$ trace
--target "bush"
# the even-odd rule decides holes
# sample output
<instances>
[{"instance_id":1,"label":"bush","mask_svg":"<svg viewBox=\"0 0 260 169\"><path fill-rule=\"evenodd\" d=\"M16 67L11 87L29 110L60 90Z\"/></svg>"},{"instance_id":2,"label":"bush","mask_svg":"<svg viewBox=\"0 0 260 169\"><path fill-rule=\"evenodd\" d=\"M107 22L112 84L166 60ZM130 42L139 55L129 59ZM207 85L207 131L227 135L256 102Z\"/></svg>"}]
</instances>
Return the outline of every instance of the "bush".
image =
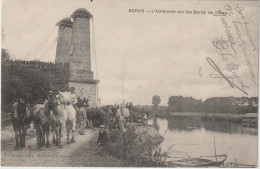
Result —
<instances>
[{"instance_id":1,"label":"bush","mask_svg":"<svg viewBox=\"0 0 260 169\"><path fill-rule=\"evenodd\" d=\"M141 139L137 136L133 129L129 129L125 132L124 133L117 129L116 130L112 130L110 134L110 140L107 145L104 146L105 151L110 154L119 158L122 158L126 160L132 165L138 167L150 167L163 166L164 161L167 157L167 153L163 152L162 151L159 147L154 145L149 141L143 143Z\"/></svg>"}]
</instances>

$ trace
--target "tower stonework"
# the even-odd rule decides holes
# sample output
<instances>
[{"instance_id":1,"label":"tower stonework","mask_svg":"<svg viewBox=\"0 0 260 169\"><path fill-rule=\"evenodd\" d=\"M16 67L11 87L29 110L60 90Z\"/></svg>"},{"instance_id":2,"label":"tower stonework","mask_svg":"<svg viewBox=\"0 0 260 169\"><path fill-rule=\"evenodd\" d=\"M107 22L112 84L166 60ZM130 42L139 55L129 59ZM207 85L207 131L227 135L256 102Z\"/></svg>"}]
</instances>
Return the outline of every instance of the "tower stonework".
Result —
<instances>
[{"instance_id":1,"label":"tower stonework","mask_svg":"<svg viewBox=\"0 0 260 169\"><path fill-rule=\"evenodd\" d=\"M71 80L78 80L82 81L87 80L92 80L93 78L93 73L91 70L91 65L90 38L90 20L93 16L85 9L80 8L75 11L71 16L72 19L73 17L72 36L72 54L70 58L71 68Z\"/></svg>"},{"instance_id":2,"label":"tower stonework","mask_svg":"<svg viewBox=\"0 0 260 169\"><path fill-rule=\"evenodd\" d=\"M71 52L71 48L72 30L72 23L70 19L71 18L64 18L64 19L60 21L55 25L59 27L59 29L57 43L56 56L55 61L59 63L69 63L69 56Z\"/></svg>"},{"instance_id":3,"label":"tower stonework","mask_svg":"<svg viewBox=\"0 0 260 169\"><path fill-rule=\"evenodd\" d=\"M94 79L94 74L91 69L91 54L90 25L90 19L93 17L92 14L85 9L81 8L75 11L70 17L74 19L70 26L62 24L56 24L59 26L59 37L57 47L56 62L63 62L68 61L70 66L70 78L69 87L75 87L77 96L82 99L85 98L89 99L89 103L90 107L96 106L97 98L97 85L100 81ZM70 33L72 35L69 37ZM70 44L68 43L70 39ZM63 35L62 33L67 34ZM60 36L61 34L62 38Z\"/></svg>"}]
</instances>

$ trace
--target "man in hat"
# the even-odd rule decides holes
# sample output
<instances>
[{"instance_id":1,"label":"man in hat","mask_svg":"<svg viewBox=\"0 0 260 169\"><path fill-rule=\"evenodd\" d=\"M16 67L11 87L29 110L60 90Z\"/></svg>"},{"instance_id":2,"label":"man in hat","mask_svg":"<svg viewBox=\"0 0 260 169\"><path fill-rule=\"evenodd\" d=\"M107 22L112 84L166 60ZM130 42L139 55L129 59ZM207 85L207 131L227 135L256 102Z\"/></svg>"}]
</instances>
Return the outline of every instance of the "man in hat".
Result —
<instances>
[{"instance_id":1,"label":"man in hat","mask_svg":"<svg viewBox=\"0 0 260 169\"><path fill-rule=\"evenodd\" d=\"M70 90L71 103L75 109L77 101L77 96L75 92L75 87L71 87Z\"/></svg>"},{"instance_id":2,"label":"man in hat","mask_svg":"<svg viewBox=\"0 0 260 169\"><path fill-rule=\"evenodd\" d=\"M129 109L124 106L123 109L124 123L125 127L126 127L129 120L129 118L130 114Z\"/></svg>"},{"instance_id":3,"label":"man in hat","mask_svg":"<svg viewBox=\"0 0 260 169\"><path fill-rule=\"evenodd\" d=\"M71 104L74 108L76 110L77 116L76 114L77 120L77 124L79 121L79 110L77 106L76 107L77 102L78 102L76 93L75 92L75 87L71 87L70 90L70 96Z\"/></svg>"},{"instance_id":4,"label":"man in hat","mask_svg":"<svg viewBox=\"0 0 260 169\"><path fill-rule=\"evenodd\" d=\"M123 102L119 107L119 108L116 113L117 118L118 116L118 121L119 129L124 132L125 132L125 123L126 125L125 120L124 111L123 113L124 109Z\"/></svg>"},{"instance_id":5,"label":"man in hat","mask_svg":"<svg viewBox=\"0 0 260 169\"><path fill-rule=\"evenodd\" d=\"M54 91L49 91L49 92L44 102L44 107L46 107L46 104L49 103L47 102L56 98L53 92Z\"/></svg>"},{"instance_id":6,"label":"man in hat","mask_svg":"<svg viewBox=\"0 0 260 169\"><path fill-rule=\"evenodd\" d=\"M97 143L100 147L102 144L102 146L107 144L107 143L110 139L110 137L108 131L106 130L104 125L100 125L100 130L98 139Z\"/></svg>"},{"instance_id":7,"label":"man in hat","mask_svg":"<svg viewBox=\"0 0 260 169\"><path fill-rule=\"evenodd\" d=\"M79 128L80 128L79 134L81 135L85 135L84 130L86 127L86 122L87 118L86 111L87 103L83 103L83 105L79 110L79 126L80 124Z\"/></svg>"}]
</instances>

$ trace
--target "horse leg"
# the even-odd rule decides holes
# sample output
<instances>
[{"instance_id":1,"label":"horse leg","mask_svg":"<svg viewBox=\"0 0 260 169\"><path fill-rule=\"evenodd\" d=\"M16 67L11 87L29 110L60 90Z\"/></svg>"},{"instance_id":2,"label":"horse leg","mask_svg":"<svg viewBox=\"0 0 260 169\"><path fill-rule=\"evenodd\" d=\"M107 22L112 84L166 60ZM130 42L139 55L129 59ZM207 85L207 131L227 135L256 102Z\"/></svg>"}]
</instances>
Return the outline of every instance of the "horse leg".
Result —
<instances>
[{"instance_id":1,"label":"horse leg","mask_svg":"<svg viewBox=\"0 0 260 169\"><path fill-rule=\"evenodd\" d=\"M21 144L21 148L24 148L25 146L25 140L27 127L26 124L22 126L21 141L22 139Z\"/></svg>"},{"instance_id":2,"label":"horse leg","mask_svg":"<svg viewBox=\"0 0 260 169\"><path fill-rule=\"evenodd\" d=\"M19 149L18 142L18 130L16 129L14 130L15 134L15 139L16 141L14 149L17 150Z\"/></svg>"},{"instance_id":3,"label":"horse leg","mask_svg":"<svg viewBox=\"0 0 260 169\"><path fill-rule=\"evenodd\" d=\"M66 122L66 126L67 134L67 144L70 144L69 134L70 132L69 122Z\"/></svg>"},{"instance_id":4,"label":"horse leg","mask_svg":"<svg viewBox=\"0 0 260 169\"><path fill-rule=\"evenodd\" d=\"M94 128L94 120L92 116L90 119L90 124L91 128Z\"/></svg>"},{"instance_id":5,"label":"horse leg","mask_svg":"<svg viewBox=\"0 0 260 169\"><path fill-rule=\"evenodd\" d=\"M59 128L59 142L61 145L61 138L63 137L62 132L62 126L63 128L62 123Z\"/></svg>"},{"instance_id":6,"label":"horse leg","mask_svg":"<svg viewBox=\"0 0 260 169\"><path fill-rule=\"evenodd\" d=\"M56 137L55 141L55 145L58 146L59 142L59 135L58 130L58 126L55 126L55 133Z\"/></svg>"},{"instance_id":7,"label":"horse leg","mask_svg":"<svg viewBox=\"0 0 260 169\"><path fill-rule=\"evenodd\" d=\"M42 145L45 145L45 137L46 129L46 125L45 123L42 127Z\"/></svg>"},{"instance_id":8,"label":"horse leg","mask_svg":"<svg viewBox=\"0 0 260 169\"><path fill-rule=\"evenodd\" d=\"M92 128L93 128L93 125L92 118L89 118L89 127Z\"/></svg>"},{"instance_id":9,"label":"horse leg","mask_svg":"<svg viewBox=\"0 0 260 169\"><path fill-rule=\"evenodd\" d=\"M74 120L72 123L72 138L70 142L72 143L76 142L74 138L74 134L76 126L76 122Z\"/></svg>"},{"instance_id":10,"label":"horse leg","mask_svg":"<svg viewBox=\"0 0 260 169\"><path fill-rule=\"evenodd\" d=\"M45 126L47 127L45 128L46 132L46 147L49 147L50 146L49 139L50 125L49 124Z\"/></svg>"},{"instance_id":11,"label":"horse leg","mask_svg":"<svg viewBox=\"0 0 260 169\"><path fill-rule=\"evenodd\" d=\"M39 132L39 141L38 148L41 148L42 146L42 141L44 136L43 133L43 126L40 124L38 124Z\"/></svg>"},{"instance_id":12,"label":"horse leg","mask_svg":"<svg viewBox=\"0 0 260 169\"><path fill-rule=\"evenodd\" d=\"M62 125L59 125L57 129L57 145L60 147L58 148L62 148L61 140L62 134L61 135L62 129Z\"/></svg>"},{"instance_id":13,"label":"horse leg","mask_svg":"<svg viewBox=\"0 0 260 169\"><path fill-rule=\"evenodd\" d=\"M18 129L19 135L19 145L22 149L22 130L20 125Z\"/></svg>"},{"instance_id":14,"label":"horse leg","mask_svg":"<svg viewBox=\"0 0 260 169\"><path fill-rule=\"evenodd\" d=\"M34 122L34 127L36 130L36 147L38 145L39 141L39 133L38 128Z\"/></svg>"},{"instance_id":15,"label":"horse leg","mask_svg":"<svg viewBox=\"0 0 260 169\"><path fill-rule=\"evenodd\" d=\"M38 125L38 124L35 123L34 125L36 129L37 138L37 142L36 145L39 146L40 138L40 129Z\"/></svg>"},{"instance_id":16,"label":"horse leg","mask_svg":"<svg viewBox=\"0 0 260 169\"><path fill-rule=\"evenodd\" d=\"M96 121L95 117L92 117L92 127L94 128L95 127L95 123Z\"/></svg>"},{"instance_id":17,"label":"horse leg","mask_svg":"<svg viewBox=\"0 0 260 169\"><path fill-rule=\"evenodd\" d=\"M88 118L89 124L88 122L88 127L91 128L92 128L92 125L91 118Z\"/></svg>"},{"instance_id":18,"label":"horse leg","mask_svg":"<svg viewBox=\"0 0 260 169\"><path fill-rule=\"evenodd\" d=\"M57 136L56 131L56 129L55 124L51 124L52 130L52 143L55 144L56 143L55 139L56 141L55 137L55 133Z\"/></svg>"},{"instance_id":19,"label":"horse leg","mask_svg":"<svg viewBox=\"0 0 260 169\"><path fill-rule=\"evenodd\" d=\"M24 126L24 130L23 143L24 148L26 144L25 145L25 140L27 133L27 125Z\"/></svg>"}]
</instances>

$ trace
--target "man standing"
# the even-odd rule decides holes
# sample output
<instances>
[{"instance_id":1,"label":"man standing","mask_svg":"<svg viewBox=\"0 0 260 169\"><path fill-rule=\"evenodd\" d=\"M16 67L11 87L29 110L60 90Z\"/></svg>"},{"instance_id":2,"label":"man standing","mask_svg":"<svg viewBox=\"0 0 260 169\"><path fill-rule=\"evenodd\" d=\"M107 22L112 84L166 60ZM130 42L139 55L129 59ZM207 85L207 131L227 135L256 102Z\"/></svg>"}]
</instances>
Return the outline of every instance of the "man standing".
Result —
<instances>
[{"instance_id":1,"label":"man standing","mask_svg":"<svg viewBox=\"0 0 260 169\"><path fill-rule=\"evenodd\" d=\"M121 104L118 109L116 113L116 117L118 121L119 129L124 132L125 130L124 126L125 122L124 124L125 120L125 118L123 112L123 104Z\"/></svg>"},{"instance_id":2,"label":"man standing","mask_svg":"<svg viewBox=\"0 0 260 169\"><path fill-rule=\"evenodd\" d=\"M77 101L77 96L75 92L75 87L71 87L70 90L70 95L71 99L70 97L71 101L71 103L75 109Z\"/></svg>"},{"instance_id":3,"label":"man standing","mask_svg":"<svg viewBox=\"0 0 260 169\"><path fill-rule=\"evenodd\" d=\"M119 120L121 113L119 107L121 107L117 105L116 108L117 110L115 116L115 124L118 125L119 125Z\"/></svg>"},{"instance_id":4,"label":"man standing","mask_svg":"<svg viewBox=\"0 0 260 169\"><path fill-rule=\"evenodd\" d=\"M84 130L86 127L86 122L87 118L86 111L87 103L83 103L83 105L79 110L79 119L80 129L79 134L81 135L85 135Z\"/></svg>"},{"instance_id":5,"label":"man standing","mask_svg":"<svg viewBox=\"0 0 260 169\"><path fill-rule=\"evenodd\" d=\"M79 123L79 110L77 106L76 105L78 101L77 100L77 96L75 92L75 87L71 87L70 90L70 97L71 103L74 108L76 111L77 123Z\"/></svg>"},{"instance_id":6,"label":"man standing","mask_svg":"<svg viewBox=\"0 0 260 169\"><path fill-rule=\"evenodd\" d=\"M46 105L48 102L49 101L55 99L55 97L53 91L49 91L48 95L45 100L44 103L44 107L46 107Z\"/></svg>"},{"instance_id":7,"label":"man standing","mask_svg":"<svg viewBox=\"0 0 260 169\"><path fill-rule=\"evenodd\" d=\"M130 114L129 109L124 106L123 111L123 115L125 119L124 122L125 127L126 127L129 120L129 118Z\"/></svg>"}]
</instances>

